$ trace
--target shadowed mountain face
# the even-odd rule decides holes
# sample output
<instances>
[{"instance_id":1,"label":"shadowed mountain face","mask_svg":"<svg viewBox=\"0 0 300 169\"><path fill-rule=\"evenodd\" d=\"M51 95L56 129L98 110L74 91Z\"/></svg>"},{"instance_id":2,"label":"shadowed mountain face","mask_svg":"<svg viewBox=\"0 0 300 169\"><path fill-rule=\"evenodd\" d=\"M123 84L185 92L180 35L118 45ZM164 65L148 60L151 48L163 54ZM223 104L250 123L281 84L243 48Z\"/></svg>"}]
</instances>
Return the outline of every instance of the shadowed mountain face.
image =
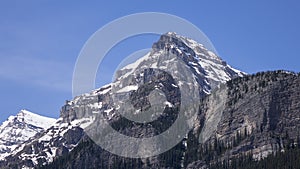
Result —
<instances>
[{"instance_id":1,"label":"shadowed mountain face","mask_svg":"<svg viewBox=\"0 0 300 169\"><path fill-rule=\"evenodd\" d=\"M187 168L205 168L221 160L229 160L248 153L255 159L259 159L277 151L283 151L286 146L296 144L299 122L299 75L283 71L260 73L253 75L248 75L232 68L213 53L200 44L192 40L173 33L166 33L153 46L150 52L133 63L121 68L116 75L116 80L112 83L86 94L81 95L66 103L62 108L60 118L47 130L33 137L23 148L17 150L0 163L0 166L11 168L33 167L52 168ZM195 112L196 117L187 124L193 128L175 147L161 154L147 158L126 158L115 155L94 144L99 140L89 139L102 128L106 129L103 124L106 120L117 132L136 138L148 138L159 134L169 129L180 114L178 110L184 101L181 97L186 89L190 91L189 95L199 94L199 102L193 104L190 110L182 113L187 116L188 112L199 106L199 111ZM106 145L113 147L123 147L125 143L123 139L117 140L107 140ZM148 110L154 110L150 117L151 122L145 122L139 115ZM155 146L159 147L160 139L150 143L149 147L155 150ZM133 107L125 107L121 106L123 99ZM127 116L141 121L134 122L124 117ZM141 145L133 144L129 146L142 149ZM197 85L196 91L191 87ZM163 105L155 107L155 103ZM194 83L186 83L190 80ZM159 97L163 93L165 97ZM120 149L120 153L126 150Z\"/></svg>"},{"instance_id":2,"label":"shadowed mountain face","mask_svg":"<svg viewBox=\"0 0 300 169\"><path fill-rule=\"evenodd\" d=\"M201 101L200 106L200 111L193 130L188 135L184 140L172 149L162 154L155 157L140 159L123 158L109 153L96 145L93 141L88 138L82 140L74 150L66 156L56 160L51 164L41 168L52 168L57 166L68 168L73 168L77 166L84 168L111 168L208 168L213 167L218 168L222 168L222 164L218 167L214 166L221 161L227 161L241 157L246 157L256 160L260 160L274 153L283 152L299 145L300 141L299 131L300 125L300 79L298 75L292 73L281 71L276 71L250 75L232 80L222 85Z\"/></svg>"},{"instance_id":3,"label":"shadowed mountain face","mask_svg":"<svg viewBox=\"0 0 300 169\"><path fill-rule=\"evenodd\" d=\"M220 88L204 99L200 106L199 121L200 122L191 135L193 138L188 148L191 154L198 154L189 161L189 168L199 168L213 164L219 161L228 161L240 157L244 157L248 156L254 160L259 160L273 154L286 151L299 145L300 113L300 77L296 74L284 71L276 71L272 72L265 72L239 78L227 82L225 87ZM226 103L213 103L222 96ZM215 107L223 107L216 111ZM206 137L208 132L211 137ZM214 124L217 118L218 124ZM221 104L226 106L217 106Z\"/></svg>"}]
</instances>

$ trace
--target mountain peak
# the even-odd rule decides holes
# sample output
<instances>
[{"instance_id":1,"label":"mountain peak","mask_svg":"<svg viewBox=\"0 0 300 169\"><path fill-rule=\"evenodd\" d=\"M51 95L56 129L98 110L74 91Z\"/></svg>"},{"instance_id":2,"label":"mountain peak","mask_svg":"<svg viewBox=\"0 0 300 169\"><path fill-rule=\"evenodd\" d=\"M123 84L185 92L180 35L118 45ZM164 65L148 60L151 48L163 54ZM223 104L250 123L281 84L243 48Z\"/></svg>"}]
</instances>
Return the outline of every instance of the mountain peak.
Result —
<instances>
[{"instance_id":1,"label":"mountain peak","mask_svg":"<svg viewBox=\"0 0 300 169\"><path fill-rule=\"evenodd\" d=\"M42 116L31 112L27 110L22 110L15 116L11 116L5 121L4 121L0 127L0 160L7 156L15 149L20 145L27 141L32 137L38 133L42 132L43 131L52 125L56 120L52 118Z\"/></svg>"},{"instance_id":2,"label":"mountain peak","mask_svg":"<svg viewBox=\"0 0 300 169\"><path fill-rule=\"evenodd\" d=\"M177 54L181 54L183 52L192 52L191 55L198 55L203 58L206 59L214 60L215 61L222 62L222 60L218 55L217 57L217 52L213 50L209 50L206 45L198 42L193 39L178 34L174 32L167 32L161 36L158 42L154 43L152 47L155 51L159 50L168 49L175 49L173 50L180 52Z\"/></svg>"},{"instance_id":3,"label":"mountain peak","mask_svg":"<svg viewBox=\"0 0 300 169\"><path fill-rule=\"evenodd\" d=\"M216 87L221 83L224 83L232 78L244 76L246 73L240 71L233 68L224 61L213 52L209 50L203 45L190 38L176 34L175 32L168 32L160 36L159 40L153 44L151 51L144 56L140 58L134 62L125 66L116 73L116 77L117 81L123 81L127 83L122 86L131 85L132 79L136 78L134 74L140 74L145 67L152 68L158 68L166 70L171 70L171 65L174 64L174 58L182 60L190 69L193 74L196 78L196 80L202 88L200 92L201 97L208 94Z\"/></svg>"},{"instance_id":4,"label":"mountain peak","mask_svg":"<svg viewBox=\"0 0 300 169\"><path fill-rule=\"evenodd\" d=\"M46 129L53 124L56 120L52 118L47 117L36 114L24 109L23 108L16 116L16 118L20 121L25 123L28 124L45 129Z\"/></svg>"}]
</instances>

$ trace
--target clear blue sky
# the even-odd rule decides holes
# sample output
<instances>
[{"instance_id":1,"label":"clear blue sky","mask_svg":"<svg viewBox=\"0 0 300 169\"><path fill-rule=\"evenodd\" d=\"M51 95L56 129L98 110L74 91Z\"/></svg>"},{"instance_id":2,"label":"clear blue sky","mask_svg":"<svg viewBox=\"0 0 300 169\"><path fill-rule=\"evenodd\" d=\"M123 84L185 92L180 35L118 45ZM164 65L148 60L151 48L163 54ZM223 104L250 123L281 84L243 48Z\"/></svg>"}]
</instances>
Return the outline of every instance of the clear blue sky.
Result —
<instances>
[{"instance_id":1,"label":"clear blue sky","mask_svg":"<svg viewBox=\"0 0 300 169\"><path fill-rule=\"evenodd\" d=\"M0 5L0 112L0 121L5 120L10 114L15 114L21 109L26 109L44 115L58 118L60 109L64 102L72 98L71 90L73 69L78 55L86 40L97 30L105 24L124 15L140 12L163 12L173 14L186 19L198 26L211 40L221 57L234 67L249 73L266 70L285 69L300 72L300 32L300 1L294 0L276 1L272 0L232 1L207 1L193 0L181 1L177 0L167 1L156 0L146 1L137 0L119 1L92 1L51 0L47 1L33 0L20 1L10 0L1 0ZM135 50L150 47L157 37L151 36L137 37L130 39L127 46L125 42L114 49L110 55L126 56ZM106 83L99 76L96 84Z\"/></svg>"}]
</instances>

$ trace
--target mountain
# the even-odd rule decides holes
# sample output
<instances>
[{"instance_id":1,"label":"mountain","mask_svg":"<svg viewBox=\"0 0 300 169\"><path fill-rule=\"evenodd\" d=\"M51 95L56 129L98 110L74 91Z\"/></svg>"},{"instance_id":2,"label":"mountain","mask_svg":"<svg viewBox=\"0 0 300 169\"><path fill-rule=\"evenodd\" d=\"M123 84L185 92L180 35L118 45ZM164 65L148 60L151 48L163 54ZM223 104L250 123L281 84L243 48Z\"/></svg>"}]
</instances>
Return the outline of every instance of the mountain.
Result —
<instances>
[{"instance_id":1,"label":"mountain","mask_svg":"<svg viewBox=\"0 0 300 169\"><path fill-rule=\"evenodd\" d=\"M6 156L10 155L10 153L20 145L24 143L34 136L38 133L40 133L45 130L52 125L55 121L55 119L41 116L33 113L26 110L22 110L15 116L10 116L5 122L4 121L0 127L0 159L4 159Z\"/></svg>"},{"instance_id":2,"label":"mountain","mask_svg":"<svg viewBox=\"0 0 300 169\"><path fill-rule=\"evenodd\" d=\"M280 152L289 152L300 144L300 137L298 133L300 125L300 84L299 74L285 71L262 72L254 75L249 75L233 68L220 58L200 44L191 39L172 33L166 33L152 46L152 50L147 54L134 62L121 68L116 74L115 81L96 90L77 96L72 100L66 102L61 110L60 117L51 127L37 134L19 148L14 150L0 164L0 168L120 168L238 168L244 164L267 158L272 154ZM136 138L151 137L163 132L170 128L179 116L188 117L192 111L197 115L186 124L192 128L187 135L179 135L181 141L168 151L151 157L137 158L122 157L109 152L96 144L100 139L107 139L103 146L116 147L120 154L125 153L140 156L147 155L148 151L139 151L144 149L155 151L161 147L160 140L155 140L144 145L137 142L128 143L122 138L109 140L110 136L95 131L109 131L106 122L121 134ZM192 105L182 112L178 111L182 105L191 101ZM142 113L154 110L149 117ZM140 122L133 122L123 117L140 120ZM145 122L144 116L150 118L153 122ZM198 96L196 102L191 96ZM186 126L179 126L178 130ZM129 102L132 106L126 107ZM132 148L123 149L127 146ZM163 91L165 96L161 97ZM174 143L170 140L169 144Z\"/></svg>"},{"instance_id":3,"label":"mountain","mask_svg":"<svg viewBox=\"0 0 300 169\"><path fill-rule=\"evenodd\" d=\"M157 42L153 44L152 49L149 53L132 63L120 69L116 74L116 78L114 82L88 93L75 97L73 100L69 101L62 107L60 117L54 125L38 135L21 149L17 149L0 164L0 166L5 166L11 168L16 167L16 168L40 166L46 165L60 156L65 156L76 149L78 145L86 140L90 140L85 131L93 130L98 127L103 127L101 120L95 123L92 117L96 114L103 114L107 119L119 132L136 137L146 135L150 136L167 129L173 123L177 116L174 112L178 107L180 101L179 97L180 93L178 86L187 89L192 89L199 94L199 101L213 91L217 86L233 78L246 75L244 73L232 68L227 63L200 44L191 39L172 33L165 33ZM120 98L129 96L135 106L144 109L148 109L150 104L143 92L148 91L151 89L157 89L166 92L165 108L164 115L159 118L153 123L144 126L137 123L127 123L126 119L118 114L118 109L116 104L121 104ZM119 160L124 160L100 148L102 152L100 156L109 161L114 159ZM149 159L151 163L159 165L164 162L160 155ZM116 165L117 163L103 161L107 166ZM172 150L161 156L172 156ZM184 153L179 151L178 157L183 159ZM123 146L126 143L120 142L113 145ZM131 126L122 126L124 121ZM182 160L179 160L177 165L182 165ZM196 83L197 88L193 87ZM181 141L180 145L184 145Z\"/></svg>"}]
</instances>

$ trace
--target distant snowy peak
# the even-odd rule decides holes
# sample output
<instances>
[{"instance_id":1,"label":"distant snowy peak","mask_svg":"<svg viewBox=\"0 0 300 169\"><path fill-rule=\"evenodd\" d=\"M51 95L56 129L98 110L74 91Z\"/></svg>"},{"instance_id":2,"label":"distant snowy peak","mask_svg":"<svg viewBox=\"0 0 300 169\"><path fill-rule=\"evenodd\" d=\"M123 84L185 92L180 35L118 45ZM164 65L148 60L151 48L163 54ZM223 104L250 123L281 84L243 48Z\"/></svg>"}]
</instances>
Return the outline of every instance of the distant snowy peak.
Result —
<instances>
[{"instance_id":1,"label":"distant snowy peak","mask_svg":"<svg viewBox=\"0 0 300 169\"><path fill-rule=\"evenodd\" d=\"M16 118L25 123L28 124L45 129L46 129L52 125L56 120L56 119L51 118L43 116L30 112L26 110L21 110L16 116Z\"/></svg>"},{"instance_id":2,"label":"distant snowy peak","mask_svg":"<svg viewBox=\"0 0 300 169\"><path fill-rule=\"evenodd\" d=\"M12 151L17 147L27 141L32 137L48 128L56 121L55 119L42 116L33 113L26 110L22 110L15 116L11 116L5 121L4 121L0 127L0 159L2 159L7 156L11 154L9 153Z\"/></svg>"}]
</instances>

